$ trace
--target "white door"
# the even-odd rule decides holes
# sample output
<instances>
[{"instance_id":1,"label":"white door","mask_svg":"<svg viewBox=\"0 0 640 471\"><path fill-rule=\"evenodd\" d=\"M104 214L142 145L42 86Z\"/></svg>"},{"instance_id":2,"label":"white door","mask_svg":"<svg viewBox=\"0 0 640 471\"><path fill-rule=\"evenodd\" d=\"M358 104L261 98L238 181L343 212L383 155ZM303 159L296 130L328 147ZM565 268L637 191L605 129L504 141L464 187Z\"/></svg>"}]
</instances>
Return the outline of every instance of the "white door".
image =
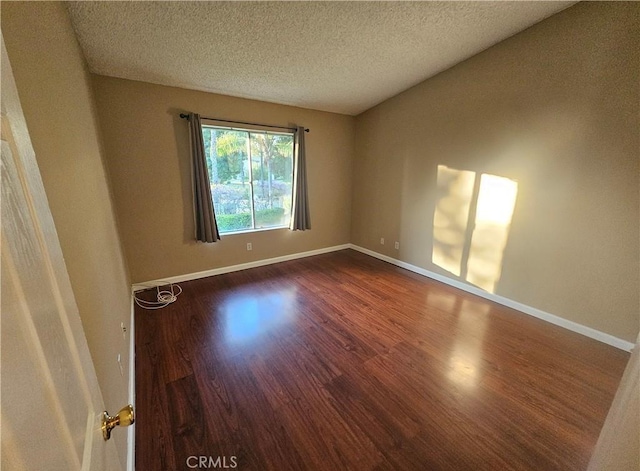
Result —
<instances>
[{"instance_id":1,"label":"white door","mask_svg":"<svg viewBox=\"0 0 640 471\"><path fill-rule=\"evenodd\" d=\"M2 38L1 96L2 100L1 145L1 246L0 395L1 469L6 470L83 470L108 471L121 469L114 444L103 440L100 419L104 406L55 229L24 118L4 43Z\"/></svg>"}]
</instances>

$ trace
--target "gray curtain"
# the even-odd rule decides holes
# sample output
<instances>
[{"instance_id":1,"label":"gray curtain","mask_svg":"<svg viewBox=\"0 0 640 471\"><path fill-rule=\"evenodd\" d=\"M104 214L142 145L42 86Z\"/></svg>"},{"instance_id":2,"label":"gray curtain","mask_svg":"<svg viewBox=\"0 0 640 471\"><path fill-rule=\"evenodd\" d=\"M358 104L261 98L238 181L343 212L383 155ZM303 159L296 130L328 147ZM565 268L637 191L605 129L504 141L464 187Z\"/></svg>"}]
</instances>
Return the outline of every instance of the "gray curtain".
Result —
<instances>
[{"instance_id":1,"label":"gray curtain","mask_svg":"<svg viewBox=\"0 0 640 471\"><path fill-rule=\"evenodd\" d=\"M192 178L194 202L195 230L195 237L197 241L212 243L220 239L214 211L210 184L205 155L200 116L194 113L189 113L189 124L191 148L192 160Z\"/></svg>"},{"instance_id":2,"label":"gray curtain","mask_svg":"<svg viewBox=\"0 0 640 471\"><path fill-rule=\"evenodd\" d=\"M298 127L295 136L294 159L293 203L292 204L292 212L290 226L290 230L306 230L311 229L307 183L305 152L305 131L304 127Z\"/></svg>"}]
</instances>

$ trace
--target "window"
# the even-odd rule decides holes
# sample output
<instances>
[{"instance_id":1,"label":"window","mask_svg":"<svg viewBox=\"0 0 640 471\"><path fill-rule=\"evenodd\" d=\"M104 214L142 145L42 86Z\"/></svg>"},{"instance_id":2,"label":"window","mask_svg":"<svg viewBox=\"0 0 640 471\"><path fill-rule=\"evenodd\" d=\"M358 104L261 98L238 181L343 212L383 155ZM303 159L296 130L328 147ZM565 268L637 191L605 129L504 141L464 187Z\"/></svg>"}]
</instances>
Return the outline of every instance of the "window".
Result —
<instances>
[{"instance_id":1,"label":"window","mask_svg":"<svg viewBox=\"0 0 640 471\"><path fill-rule=\"evenodd\" d=\"M218 228L221 234L262 229L288 227L291 215L293 168L293 156L294 134L257 130L242 130L231 128L203 125L202 130L206 158L214 206Z\"/></svg>"}]
</instances>

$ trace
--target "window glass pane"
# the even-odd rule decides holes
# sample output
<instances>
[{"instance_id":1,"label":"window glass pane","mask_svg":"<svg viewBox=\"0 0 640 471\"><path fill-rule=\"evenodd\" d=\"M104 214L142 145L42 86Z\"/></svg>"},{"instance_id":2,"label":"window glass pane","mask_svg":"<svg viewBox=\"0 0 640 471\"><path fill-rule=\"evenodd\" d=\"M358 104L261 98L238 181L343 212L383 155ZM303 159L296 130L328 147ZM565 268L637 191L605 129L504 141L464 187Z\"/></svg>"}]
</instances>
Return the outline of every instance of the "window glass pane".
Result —
<instances>
[{"instance_id":1,"label":"window glass pane","mask_svg":"<svg viewBox=\"0 0 640 471\"><path fill-rule=\"evenodd\" d=\"M288 226L290 218L292 197L293 143L293 135L250 132L251 144L251 162L253 178L253 197L255 213L255 228L262 228L280 226Z\"/></svg>"},{"instance_id":2,"label":"window glass pane","mask_svg":"<svg viewBox=\"0 0 640 471\"><path fill-rule=\"evenodd\" d=\"M242 131L203 127L203 137L211 188L218 227L221 233L252 229L250 174L248 164L248 132Z\"/></svg>"},{"instance_id":3,"label":"window glass pane","mask_svg":"<svg viewBox=\"0 0 640 471\"><path fill-rule=\"evenodd\" d=\"M208 126L203 126L202 130L215 212L220 233L226 233L258 229L289 226L292 200L293 160L293 135L258 131L238 130Z\"/></svg>"}]
</instances>

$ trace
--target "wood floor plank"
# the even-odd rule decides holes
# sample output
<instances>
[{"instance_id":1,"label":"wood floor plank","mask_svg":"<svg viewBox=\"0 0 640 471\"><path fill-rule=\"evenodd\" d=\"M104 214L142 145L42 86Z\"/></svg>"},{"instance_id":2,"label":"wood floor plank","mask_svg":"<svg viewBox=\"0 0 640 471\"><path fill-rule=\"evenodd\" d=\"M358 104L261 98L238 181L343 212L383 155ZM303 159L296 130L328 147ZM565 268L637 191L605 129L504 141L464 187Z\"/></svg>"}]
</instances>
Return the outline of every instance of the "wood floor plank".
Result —
<instances>
[{"instance_id":1,"label":"wood floor plank","mask_svg":"<svg viewBox=\"0 0 640 471\"><path fill-rule=\"evenodd\" d=\"M190 375L167 383L166 387L167 391L168 414L170 419L176 465L186 463L187 457L199 455L201 450L211 442L208 432L208 423L205 419L202 403L197 385L194 376Z\"/></svg>"},{"instance_id":2,"label":"wood floor plank","mask_svg":"<svg viewBox=\"0 0 640 471\"><path fill-rule=\"evenodd\" d=\"M140 342L136 347L136 359L137 365L144 365L148 370L145 374L136 376L136 396L143 399L136 402L135 414L136 428L142 432L136 433L136 437L144 437L144 445L136 449L136 469L150 469L165 470L178 469L175 462L173 438L169 416L169 404L166 396L165 383L162 377L162 367L158 362L159 357L153 343L146 343ZM137 318L136 331L145 325Z\"/></svg>"},{"instance_id":3,"label":"wood floor plank","mask_svg":"<svg viewBox=\"0 0 640 471\"><path fill-rule=\"evenodd\" d=\"M304 469L304 463L292 439L291 432L287 427L282 415L271 408L268 400L255 378L251 373L250 360L244 359L230 363L226 369L224 379L234 392L232 400L239 417L237 437L241 438L230 443L232 451L234 446L240 450L238 458L240 469L269 470L294 469Z\"/></svg>"},{"instance_id":4,"label":"wood floor plank","mask_svg":"<svg viewBox=\"0 0 640 471\"><path fill-rule=\"evenodd\" d=\"M182 283L183 292L176 303L155 312L136 308L136 469L147 471L186 470L188 456L203 456L245 470L399 470L464 471L469 470L584 471L629 356L614 348L350 250L333 253Z\"/></svg>"},{"instance_id":5,"label":"wood floor plank","mask_svg":"<svg viewBox=\"0 0 640 471\"><path fill-rule=\"evenodd\" d=\"M329 470L342 469L372 469L383 459L383 455L365 433L354 423L347 422L334 407L334 399L325 388L310 390L306 397L283 407L280 412L305 463L307 469Z\"/></svg>"}]
</instances>

